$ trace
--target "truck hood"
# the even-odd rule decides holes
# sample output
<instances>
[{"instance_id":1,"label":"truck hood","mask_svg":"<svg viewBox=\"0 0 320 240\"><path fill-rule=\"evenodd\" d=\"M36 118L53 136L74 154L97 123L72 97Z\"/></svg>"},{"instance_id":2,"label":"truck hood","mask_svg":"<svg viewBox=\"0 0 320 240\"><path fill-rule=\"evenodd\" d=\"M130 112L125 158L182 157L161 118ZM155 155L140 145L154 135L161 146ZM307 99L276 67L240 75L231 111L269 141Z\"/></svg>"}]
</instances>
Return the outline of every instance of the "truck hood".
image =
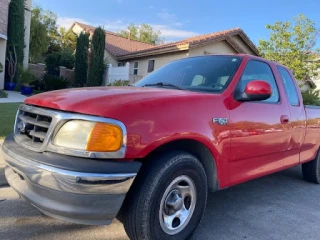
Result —
<instances>
[{"instance_id":1,"label":"truck hood","mask_svg":"<svg viewBox=\"0 0 320 240\"><path fill-rule=\"evenodd\" d=\"M93 115L105 117L107 111L129 103L146 100L146 99L163 98L170 96L185 95L192 93L190 92L170 89L158 88L118 87L92 87L88 88L82 88L68 89L48 92L35 95L26 99L25 102L26 104L39 106L47 108Z\"/></svg>"}]
</instances>

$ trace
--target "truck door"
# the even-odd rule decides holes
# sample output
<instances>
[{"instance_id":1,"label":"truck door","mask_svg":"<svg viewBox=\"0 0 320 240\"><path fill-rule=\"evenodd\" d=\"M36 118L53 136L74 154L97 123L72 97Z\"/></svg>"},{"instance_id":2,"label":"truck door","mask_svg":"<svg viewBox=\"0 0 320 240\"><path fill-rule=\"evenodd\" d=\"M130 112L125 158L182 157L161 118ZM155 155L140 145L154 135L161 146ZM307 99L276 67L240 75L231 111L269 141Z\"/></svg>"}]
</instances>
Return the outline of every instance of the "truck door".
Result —
<instances>
[{"instance_id":1,"label":"truck door","mask_svg":"<svg viewBox=\"0 0 320 240\"><path fill-rule=\"evenodd\" d=\"M288 104L290 113L290 125L292 133L287 153L287 157L284 160L284 165L287 167L293 166L299 164L299 153L303 140L305 130L306 120L306 116L303 104L299 100L298 94L297 92L297 88L294 82L295 81L291 76L288 70L281 66L276 66L279 73L285 90L286 96L288 100Z\"/></svg>"},{"instance_id":2,"label":"truck door","mask_svg":"<svg viewBox=\"0 0 320 240\"><path fill-rule=\"evenodd\" d=\"M268 82L272 88L272 95L269 99L262 101L253 101L243 102L234 109L230 110L231 146L229 167L230 171L230 184L232 185L258 177L272 172L283 167L283 158L285 157L287 148L288 148L291 134L289 125L290 117L290 113L288 109L287 102L280 98L278 86L274 73L268 62L257 60L249 60L236 87L243 92L247 84L253 80L263 80Z\"/></svg>"}]
</instances>

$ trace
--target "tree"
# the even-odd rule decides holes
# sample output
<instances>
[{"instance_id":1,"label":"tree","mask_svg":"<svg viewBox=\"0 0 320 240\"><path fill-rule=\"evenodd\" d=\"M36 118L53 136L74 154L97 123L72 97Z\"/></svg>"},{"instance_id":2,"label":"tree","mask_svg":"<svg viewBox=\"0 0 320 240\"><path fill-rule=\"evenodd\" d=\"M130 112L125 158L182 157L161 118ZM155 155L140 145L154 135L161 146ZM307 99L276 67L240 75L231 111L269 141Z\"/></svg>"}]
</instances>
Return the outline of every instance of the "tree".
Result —
<instances>
[{"instance_id":1,"label":"tree","mask_svg":"<svg viewBox=\"0 0 320 240\"><path fill-rule=\"evenodd\" d=\"M8 38L7 43L8 47L7 52L7 58L9 57L10 53L16 52L16 63L22 66L23 65L24 51L24 46L25 48L24 41L24 0L12 0L9 5L8 26Z\"/></svg>"},{"instance_id":2,"label":"tree","mask_svg":"<svg viewBox=\"0 0 320 240\"><path fill-rule=\"evenodd\" d=\"M58 32L56 36L55 37L56 42L60 45L62 49L66 49L68 48L73 50L73 52L76 48L77 35L70 29L68 30L64 27L60 27Z\"/></svg>"},{"instance_id":3,"label":"tree","mask_svg":"<svg viewBox=\"0 0 320 240\"><path fill-rule=\"evenodd\" d=\"M144 23L140 25L131 24L128 26L126 30L122 30L118 33L122 36L126 38L130 38L130 39L139 41L151 44L160 44L164 42L164 38L161 38L161 32L160 30L156 30L151 26L147 24Z\"/></svg>"},{"instance_id":4,"label":"tree","mask_svg":"<svg viewBox=\"0 0 320 240\"><path fill-rule=\"evenodd\" d=\"M89 34L82 32L77 39L76 45L75 62L75 81L76 85L82 87L86 84L87 80L88 60L89 37Z\"/></svg>"},{"instance_id":5,"label":"tree","mask_svg":"<svg viewBox=\"0 0 320 240\"><path fill-rule=\"evenodd\" d=\"M58 34L56 20L57 22L57 16L53 12L46 10L46 11L39 7L34 7L31 12L31 18L30 41L30 61L36 61L44 57L48 50L49 46L55 44L55 39ZM59 50L61 50L60 48L59 46ZM52 51L50 52L56 52Z\"/></svg>"},{"instance_id":6,"label":"tree","mask_svg":"<svg viewBox=\"0 0 320 240\"><path fill-rule=\"evenodd\" d=\"M47 27L42 19L43 19L42 14L42 9L38 7L35 8L31 10L31 17L30 38L30 53L29 60L32 62L36 62L40 60L45 54L47 52L50 41L50 39L47 32Z\"/></svg>"},{"instance_id":7,"label":"tree","mask_svg":"<svg viewBox=\"0 0 320 240\"><path fill-rule=\"evenodd\" d=\"M100 27L99 27L95 29L92 39L91 43L91 47L90 64L87 84L89 86L101 86L103 78L104 68L104 62L105 38L105 31Z\"/></svg>"},{"instance_id":8,"label":"tree","mask_svg":"<svg viewBox=\"0 0 320 240\"><path fill-rule=\"evenodd\" d=\"M267 25L266 28L271 31L269 40L259 40L259 51L264 58L275 61L288 67L293 71L295 78L299 81L317 76L317 71L320 66L320 62L316 61L319 56L320 50L315 48L317 39L320 32L316 27L315 23L301 14L296 17L294 17L292 22L288 21L284 22L277 22L273 25Z\"/></svg>"}]
</instances>

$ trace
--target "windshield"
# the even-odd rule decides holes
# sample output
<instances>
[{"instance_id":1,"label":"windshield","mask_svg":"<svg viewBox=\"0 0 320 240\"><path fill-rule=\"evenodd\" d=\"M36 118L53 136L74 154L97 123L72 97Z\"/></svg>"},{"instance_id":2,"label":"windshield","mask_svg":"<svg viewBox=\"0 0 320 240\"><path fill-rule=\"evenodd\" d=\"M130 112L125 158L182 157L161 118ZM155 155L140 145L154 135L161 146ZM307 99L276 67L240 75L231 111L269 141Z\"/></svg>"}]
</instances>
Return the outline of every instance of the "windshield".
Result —
<instances>
[{"instance_id":1,"label":"windshield","mask_svg":"<svg viewBox=\"0 0 320 240\"><path fill-rule=\"evenodd\" d=\"M181 59L181 60L174 61L164 66L145 77L133 85L137 87L162 87L187 90L192 91L211 92L215 93L224 91L238 68L242 59L241 57L229 56L221 56L216 55L212 56L204 56Z\"/></svg>"}]
</instances>

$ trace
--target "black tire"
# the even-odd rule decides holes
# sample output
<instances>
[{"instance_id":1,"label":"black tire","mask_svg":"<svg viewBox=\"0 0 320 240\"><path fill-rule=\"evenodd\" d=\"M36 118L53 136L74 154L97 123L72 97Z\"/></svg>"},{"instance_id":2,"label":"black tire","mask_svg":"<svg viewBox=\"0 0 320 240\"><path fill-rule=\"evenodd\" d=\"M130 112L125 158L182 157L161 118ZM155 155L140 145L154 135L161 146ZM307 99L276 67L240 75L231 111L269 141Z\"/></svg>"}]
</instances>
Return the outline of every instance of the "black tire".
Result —
<instances>
[{"instance_id":1,"label":"black tire","mask_svg":"<svg viewBox=\"0 0 320 240\"><path fill-rule=\"evenodd\" d=\"M125 230L130 239L135 240L167 240L186 239L190 238L196 229L200 222L206 205L208 188L207 187L207 178L203 167L196 157L188 153L179 151L175 151L160 155L144 164L126 197L122 211L122 218ZM181 179L181 176L192 180L194 193L196 193L193 210L188 221L185 221L185 227L179 232L173 235L166 233L160 223L160 205L164 198L166 203L168 203L169 194L165 198L164 193L168 190L168 186L177 179ZM184 204L186 198L181 198Z\"/></svg>"},{"instance_id":2,"label":"black tire","mask_svg":"<svg viewBox=\"0 0 320 240\"><path fill-rule=\"evenodd\" d=\"M318 150L318 153L315 159L309 162L302 164L302 169L303 177L306 181L318 184L320 184L320 153Z\"/></svg>"}]
</instances>

